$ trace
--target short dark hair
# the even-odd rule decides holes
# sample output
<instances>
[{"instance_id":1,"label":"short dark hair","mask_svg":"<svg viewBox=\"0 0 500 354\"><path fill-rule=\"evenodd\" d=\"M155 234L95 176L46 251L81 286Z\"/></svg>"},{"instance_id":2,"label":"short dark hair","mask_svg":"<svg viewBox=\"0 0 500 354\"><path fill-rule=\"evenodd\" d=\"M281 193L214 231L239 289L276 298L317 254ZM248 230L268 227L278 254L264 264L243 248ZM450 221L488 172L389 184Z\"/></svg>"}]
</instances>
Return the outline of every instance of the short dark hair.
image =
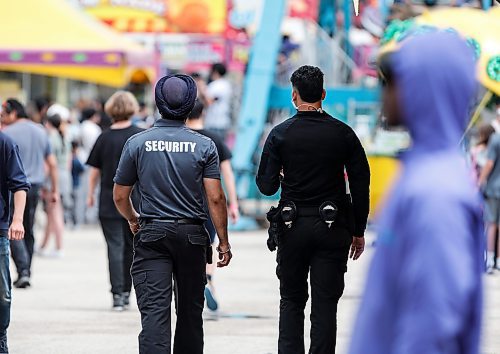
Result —
<instances>
[{"instance_id":1,"label":"short dark hair","mask_svg":"<svg viewBox=\"0 0 500 354\"><path fill-rule=\"evenodd\" d=\"M81 120L82 122L87 120L93 117L97 112L94 108L89 107L84 109L83 109L81 113Z\"/></svg>"},{"instance_id":2,"label":"short dark hair","mask_svg":"<svg viewBox=\"0 0 500 354\"><path fill-rule=\"evenodd\" d=\"M220 76L224 76L226 74L227 70L226 66L222 63L216 63L212 65L211 73L217 72Z\"/></svg>"},{"instance_id":3,"label":"short dark hair","mask_svg":"<svg viewBox=\"0 0 500 354\"><path fill-rule=\"evenodd\" d=\"M41 112L44 108L48 108L49 107L52 100L47 96L41 96L36 98L35 97L34 102L35 106L38 112Z\"/></svg>"},{"instance_id":4,"label":"short dark hair","mask_svg":"<svg viewBox=\"0 0 500 354\"><path fill-rule=\"evenodd\" d=\"M8 98L5 102L3 106L7 113L10 113L14 111L16 112L18 118L28 118L25 108L21 102L16 99L12 98Z\"/></svg>"},{"instance_id":5,"label":"short dark hair","mask_svg":"<svg viewBox=\"0 0 500 354\"><path fill-rule=\"evenodd\" d=\"M194 72L190 75L194 80L201 79L202 79L202 77L200 73L198 72Z\"/></svg>"},{"instance_id":6,"label":"short dark hair","mask_svg":"<svg viewBox=\"0 0 500 354\"><path fill-rule=\"evenodd\" d=\"M198 99L196 99L194 106L192 110L188 116L188 119L197 119L201 118L202 114L203 114L204 106L202 102Z\"/></svg>"},{"instance_id":7,"label":"short dark hair","mask_svg":"<svg viewBox=\"0 0 500 354\"><path fill-rule=\"evenodd\" d=\"M302 100L309 103L313 103L321 100L323 92L324 75L322 71L317 67L305 65L297 69L292 75L290 80L293 86L298 92Z\"/></svg>"}]
</instances>

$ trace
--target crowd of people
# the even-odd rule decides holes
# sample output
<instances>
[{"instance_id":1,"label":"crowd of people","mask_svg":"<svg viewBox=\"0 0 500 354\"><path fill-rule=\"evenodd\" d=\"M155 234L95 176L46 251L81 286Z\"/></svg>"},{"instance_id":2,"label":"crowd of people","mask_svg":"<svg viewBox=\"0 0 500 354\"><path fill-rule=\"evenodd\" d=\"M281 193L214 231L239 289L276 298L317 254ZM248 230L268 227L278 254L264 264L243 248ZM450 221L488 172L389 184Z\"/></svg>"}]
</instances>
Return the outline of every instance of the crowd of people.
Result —
<instances>
[{"instance_id":1,"label":"crowd of people","mask_svg":"<svg viewBox=\"0 0 500 354\"><path fill-rule=\"evenodd\" d=\"M18 146L22 163L31 186L28 191L24 219L25 236L23 240L12 240L10 246L18 275L13 284L18 288L30 288L32 280L31 268L33 256L60 258L64 255L63 251L65 228L78 228L82 224L100 224L108 247L109 271L114 310L122 310L126 307L131 288L130 268L132 257L131 233L126 222L118 212L113 201L113 179L124 144L130 136L152 127L158 116L143 102L138 102L132 93L119 90L106 101L80 101L71 110L47 97L41 97L25 104L14 98L7 99L2 103L0 130ZM198 73L193 74L198 86L198 100L189 121L191 128L215 140L220 151L221 167L229 197L229 209L231 218L235 223L240 215L233 174L230 163L231 153L224 141L231 126L230 105L232 91L224 64L214 64L206 80ZM39 203L46 215L42 233L35 238L34 224L42 224L36 220ZM206 293L211 309L216 310L218 306L214 296L214 289L209 275L210 283ZM207 226L214 241L215 230L210 222ZM209 265L208 272L212 275L213 269Z\"/></svg>"},{"instance_id":2,"label":"crowd of people","mask_svg":"<svg viewBox=\"0 0 500 354\"><path fill-rule=\"evenodd\" d=\"M90 104L71 110L48 99L36 99L28 110L18 99L6 99L1 106L0 143L6 146L9 176L4 184L14 195L14 208L0 218L3 232L12 211L14 216L8 231L11 251L18 274L14 287L30 288L33 255L63 257L64 227L99 221L106 242L113 311L122 311L128 307L131 290L134 286L144 329L138 339L141 353L170 347L170 308L175 277L177 321L174 353L203 353L203 289L208 309L215 311L219 307L214 295L212 247L218 235L218 267L228 266L232 257L227 231L227 218L236 223L240 215L229 148L224 144L231 124L231 89L223 64L214 64L207 84L200 75L168 75L157 82L154 96L161 119L157 120L129 91L117 91L103 104ZM423 35L405 44L399 52L381 60L380 69L384 80L383 109L391 125L406 125L413 139L413 147L403 159L404 170L397 182L379 221L379 239L355 330L364 340L352 342L351 353L405 352L410 346L423 353L440 352L437 348L476 353L479 344L482 256L479 200L457 145L466 126L468 105L476 88L470 48L454 34L442 32ZM304 353L304 309L309 297L308 279L310 274L312 306L311 353L335 352L337 304L343 293L348 258L358 259L364 251L364 237L369 211L370 170L364 149L352 129L324 112L324 75L318 67L304 66L292 73L292 100L297 114L273 129L264 146L256 182L263 195L273 195L281 187L281 201L271 222L279 223L274 248L278 248L277 273L281 286L279 352ZM485 218L488 227L487 270L500 269L500 259L495 259L495 240L500 224L500 105L494 122L479 129L478 142L470 154L478 184L486 197ZM35 240L34 229L37 206L41 203L47 216L43 237ZM0 350L9 321L0 298ZM5 265L0 270L5 280L0 286L11 288ZM350 195L346 195L345 171L349 179ZM438 108L433 92L441 94ZM23 218L24 238L19 222ZM453 329L445 322L452 318ZM448 248L450 234L455 238ZM56 248L50 250L52 237Z\"/></svg>"}]
</instances>

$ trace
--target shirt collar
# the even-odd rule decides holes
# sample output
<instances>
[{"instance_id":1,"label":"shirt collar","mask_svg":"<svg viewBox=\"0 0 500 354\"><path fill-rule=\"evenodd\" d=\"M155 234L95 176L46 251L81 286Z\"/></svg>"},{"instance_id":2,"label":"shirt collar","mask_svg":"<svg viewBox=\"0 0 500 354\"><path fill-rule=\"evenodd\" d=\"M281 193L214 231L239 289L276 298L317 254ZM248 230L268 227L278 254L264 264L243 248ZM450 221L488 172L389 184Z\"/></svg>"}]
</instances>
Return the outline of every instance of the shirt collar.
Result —
<instances>
[{"instance_id":1,"label":"shirt collar","mask_svg":"<svg viewBox=\"0 0 500 354\"><path fill-rule=\"evenodd\" d=\"M162 119L158 119L154 124L154 127L181 127L185 125L185 121L183 120L176 120L168 119L160 118Z\"/></svg>"},{"instance_id":2,"label":"shirt collar","mask_svg":"<svg viewBox=\"0 0 500 354\"><path fill-rule=\"evenodd\" d=\"M324 111L320 112L313 110L309 110L307 111L296 111L296 115L299 116L305 116L316 117L325 116L326 114L327 113L323 110Z\"/></svg>"}]
</instances>

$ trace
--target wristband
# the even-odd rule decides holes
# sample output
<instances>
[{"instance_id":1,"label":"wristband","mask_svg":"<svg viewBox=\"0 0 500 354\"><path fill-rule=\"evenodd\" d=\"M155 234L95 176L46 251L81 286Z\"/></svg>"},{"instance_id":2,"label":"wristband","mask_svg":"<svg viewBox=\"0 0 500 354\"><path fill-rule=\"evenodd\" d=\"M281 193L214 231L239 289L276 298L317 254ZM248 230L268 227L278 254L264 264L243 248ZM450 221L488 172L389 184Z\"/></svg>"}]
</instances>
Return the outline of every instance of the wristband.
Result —
<instances>
[{"instance_id":1,"label":"wristband","mask_svg":"<svg viewBox=\"0 0 500 354\"><path fill-rule=\"evenodd\" d=\"M220 247L218 246L217 245L216 249L219 254L226 254L230 252L231 251L231 247L232 246L228 245L228 249L225 251L221 251Z\"/></svg>"}]
</instances>

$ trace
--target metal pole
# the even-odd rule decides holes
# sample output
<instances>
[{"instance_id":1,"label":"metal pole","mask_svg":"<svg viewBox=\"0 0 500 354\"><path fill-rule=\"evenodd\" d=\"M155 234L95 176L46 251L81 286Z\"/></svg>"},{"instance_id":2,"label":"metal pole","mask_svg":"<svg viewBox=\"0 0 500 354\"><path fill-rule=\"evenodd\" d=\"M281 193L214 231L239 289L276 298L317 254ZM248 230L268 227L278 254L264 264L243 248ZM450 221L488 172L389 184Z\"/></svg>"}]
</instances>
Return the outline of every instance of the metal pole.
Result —
<instances>
[{"instance_id":1,"label":"metal pole","mask_svg":"<svg viewBox=\"0 0 500 354\"><path fill-rule=\"evenodd\" d=\"M22 83L21 84L23 92L24 90L25 96L24 98L28 103L31 99L31 74L29 73L22 73L21 76Z\"/></svg>"},{"instance_id":2,"label":"metal pole","mask_svg":"<svg viewBox=\"0 0 500 354\"><path fill-rule=\"evenodd\" d=\"M345 52L349 55L347 56L352 57L352 50L351 46L349 42L349 33L352 21L352 13L354 10L352 5L352 0L344 0L343 8L344 10L344 28Z\"/></svg>"},{"instance_id":3,"label":"metal pole","mask_svg":"<svg viewBox=\"0 0 500 354\"><path fill-rule=\"evenodd\" d=\"M388 5L387 0L379 0L380 2L379 7L380 5L380 13L381 11L382 19L385 21L387 19L389 12L389 7Z\"/></svg>"}]
</instances>

